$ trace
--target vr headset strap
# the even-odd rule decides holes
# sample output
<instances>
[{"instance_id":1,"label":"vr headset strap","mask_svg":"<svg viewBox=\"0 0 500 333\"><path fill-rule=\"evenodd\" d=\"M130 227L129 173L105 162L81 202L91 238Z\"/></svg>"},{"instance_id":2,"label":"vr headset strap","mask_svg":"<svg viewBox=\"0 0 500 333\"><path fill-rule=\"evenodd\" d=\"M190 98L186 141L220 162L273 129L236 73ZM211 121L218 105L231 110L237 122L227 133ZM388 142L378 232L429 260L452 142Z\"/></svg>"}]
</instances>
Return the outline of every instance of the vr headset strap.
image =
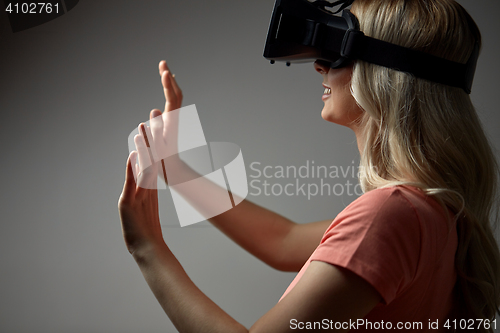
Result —
<instances>
[{"instance_id":1,"label":"vr headset strap","mask_svg":"<svg viewBox=\"0 0 500 333\"><path fill-rule=\"evenodd\" d=\"M322 25L321 29L315 29L320 32L321 38L313 38L313 45L337 52L344 58L353 60L357 59L396 70L413 74L417 77L438 83L461 88L470 94L478 56L479 54L479 45L477 42L474 50L466 64L462 64L432 55L427 53L393 44L364 35L364 33L358 30L352 29L345 31L332 27ZM344 36L341 45L339 45L339 36L342 32Z\"/></svg>"},{"instance_id":2,"label":"vr headset strap","mask_svg":"<svg viewBox=\"0 0 500 333\"><path fill-rule=\"evenodd\" d=\"M472 83L479 52L479 45L477 42L474 50L466 64L459 63L442 58L434 56L430 54L383 41L366 36L360 31L354 30L348 30L345 35L342 45L340 54L345 57L351 59L357 59L396 70L413 74L417 77L439 83L464 89L467 93L471 92Z\"/></svg>"}]
</instances>

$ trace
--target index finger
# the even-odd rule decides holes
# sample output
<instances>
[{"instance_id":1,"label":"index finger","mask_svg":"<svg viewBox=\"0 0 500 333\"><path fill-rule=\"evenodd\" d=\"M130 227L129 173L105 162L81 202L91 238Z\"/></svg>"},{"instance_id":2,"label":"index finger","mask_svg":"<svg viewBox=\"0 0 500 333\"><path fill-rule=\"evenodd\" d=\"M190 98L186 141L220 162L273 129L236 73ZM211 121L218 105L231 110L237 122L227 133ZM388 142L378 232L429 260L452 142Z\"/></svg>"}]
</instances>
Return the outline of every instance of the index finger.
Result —
<instances>
[{"instance_id":1,"label":"index finger","mask_svg":"<svg viewBox=\"0 0 500 333\"><path fill-rule=\"evenodd\" d=\"M159 66L159 75L162 76L163 72L168 71L169 71L168 65L167 64L165 60L161 60L163 61L160 61Z\"/></svg>"},{"instance_id":2,"label":"index finger","mask_svg":"<svg viewBox=\"0 0 500 333\"><path fill-rule=\"evenodd\" d=\"M173 111L181 107L182 100L182 95L179 91L178 87L176 88L174 84L175 81L170 72L171 71L164 71L161 77L161 81L164 89L164 93L166 102L165 107L165 112Z\"/></svg>"}]
</instances>

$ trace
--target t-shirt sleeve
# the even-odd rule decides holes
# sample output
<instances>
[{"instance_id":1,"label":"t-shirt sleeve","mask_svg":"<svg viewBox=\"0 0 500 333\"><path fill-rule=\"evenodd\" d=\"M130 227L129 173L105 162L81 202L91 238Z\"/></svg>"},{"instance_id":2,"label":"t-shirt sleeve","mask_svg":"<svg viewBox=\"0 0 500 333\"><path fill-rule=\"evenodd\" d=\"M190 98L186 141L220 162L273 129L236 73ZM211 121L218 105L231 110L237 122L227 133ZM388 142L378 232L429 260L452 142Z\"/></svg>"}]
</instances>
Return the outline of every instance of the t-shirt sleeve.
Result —
<instances>
[{"instance_id":1,"label":"t-shirt sleeve","mask_svg":"<svg viewBox=\"0 0 500 333\"><path fill-rule=\"evenodd\" d=\"M320 244L311 257L311 260L321 261L348 269L364 279L378 291L387 305L412 282L416 273L420 255L421 239L420 224L414 208L398 187L370 191L359 198L339 214L325 233Z\"/></svg>"}]
</instances>

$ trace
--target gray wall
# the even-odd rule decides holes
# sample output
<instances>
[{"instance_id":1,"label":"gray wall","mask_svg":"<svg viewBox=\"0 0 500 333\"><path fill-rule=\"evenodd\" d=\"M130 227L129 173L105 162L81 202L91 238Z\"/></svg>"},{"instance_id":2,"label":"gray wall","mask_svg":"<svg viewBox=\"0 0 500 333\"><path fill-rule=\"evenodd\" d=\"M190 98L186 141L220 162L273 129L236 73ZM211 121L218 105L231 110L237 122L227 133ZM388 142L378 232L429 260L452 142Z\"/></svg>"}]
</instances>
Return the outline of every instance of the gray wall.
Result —
<instances>
[{"instance_id":1,"label":"gray wall","mask_svg":"<svg viewBox=\"0 0 500 333\"><path fill-rule=\"evenodd\" d=\"M235 1L162 1L82 0L71 12L44 25L15 34L9 33L2 11L0 49L0 125L2 191L0 195L0 332L171 332L175 330L152 295L123 243L116 204L123 184L128 135L139 122L147 120L151 108L162 108L164 100L157 70L158 61L166 58L185 94L184 105L196 104L207 140L233 142L241 147L249 176L257 174L249 167L252 162L260 162L262 166L301 166L314 161L315 165L350 167L359 160L354 136L349 130L321 120L321 79L310 64L287 67L281 64L272 66L261 57L273 0ZM295 274L276 272L243 251L213 228L204 224L180 229L168 192L160 193L163 230L166 240L196 284L226 311L248 327L275 304ZM491 0L461 0L483 30L484 42L472 96L487 132L496 149L500 148L498 79L500 75L498 33L500 29L500 2ZM299 222L333 218L356 196L345 194L310 197L278 195L248 195L249 199ZM269 179L270 183L286 184L296 179ZM326 179L333 184L355 179ZM299 179L308 183L319 183L319 179Z\"/></svg>"}]
</instances>

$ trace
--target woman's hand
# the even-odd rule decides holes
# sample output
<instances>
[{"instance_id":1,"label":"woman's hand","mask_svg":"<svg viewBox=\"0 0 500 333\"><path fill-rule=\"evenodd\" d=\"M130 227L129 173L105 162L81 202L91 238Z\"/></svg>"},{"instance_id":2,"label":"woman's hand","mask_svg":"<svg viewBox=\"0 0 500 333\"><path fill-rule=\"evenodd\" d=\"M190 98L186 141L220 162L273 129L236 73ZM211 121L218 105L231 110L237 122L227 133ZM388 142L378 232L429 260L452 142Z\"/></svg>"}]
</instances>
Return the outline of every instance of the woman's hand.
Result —
<instances>
[{"instance_id":1,"label":"woman's hand","mask_svg":"<svg viewBox=\"0 0 500 333\"><path fill-rule=\"evenodd\" d=\"M179 113L183 97L182 92L175 79L175 75L172 75L165 61L159 62L159 72L164 92L165 100L165 106L163 114L159 109L152 110L150 114L150 127L146 128L149 141L152 151L154 161L161 161L160 175L168 185L168 173L172 176L182 165L179 158L178 151L178 135Z\"/></svg>"},{"instance_id":2,"label":"woman's hand","mask_svg":"<svg viewBox=\"0 0 500 333\"><path fill-rule=\"evenodd\" d=\"M159 71L166 101L164 113L156 109L150 112L150 126L146 128L144 124L139 125L139 134L134 139L137 151L132 152L129 157L127 163L125 184L118 204L122 225L122 229L126 245L131 254L136 255L156 247L165 245L162 235L158 211L157 180L158 171L164 179L166 172L164 158L170 156L167 160L171 163L178 158L177 149L178 125L178 112L170 112L180 109L182 102L182 92L176 82L165 61L160 61L159 66Z\"/></svg>"},{"instance_id":3,"label":"woman's hand","mask_svg":"<svg viewBox=\"0 0 500 333\"><path fill-rule=\"evenodd\" d=\"M149 163L149 157L144 136L141 134L134 138L137 150L132 152L127 160L126 175L125 183L118 204L123 234L127 248L132 255L139 256L145 252L165 245L162 235L158 210L158 198L156 186L157 177L158 163ZM142 123L139 127L141 133L144 133L145 127ZM137 176L137 183L134 177L134 172L133 167ZM135 164L138 158L139 164Z\"/></svg>"}]
</instances>

